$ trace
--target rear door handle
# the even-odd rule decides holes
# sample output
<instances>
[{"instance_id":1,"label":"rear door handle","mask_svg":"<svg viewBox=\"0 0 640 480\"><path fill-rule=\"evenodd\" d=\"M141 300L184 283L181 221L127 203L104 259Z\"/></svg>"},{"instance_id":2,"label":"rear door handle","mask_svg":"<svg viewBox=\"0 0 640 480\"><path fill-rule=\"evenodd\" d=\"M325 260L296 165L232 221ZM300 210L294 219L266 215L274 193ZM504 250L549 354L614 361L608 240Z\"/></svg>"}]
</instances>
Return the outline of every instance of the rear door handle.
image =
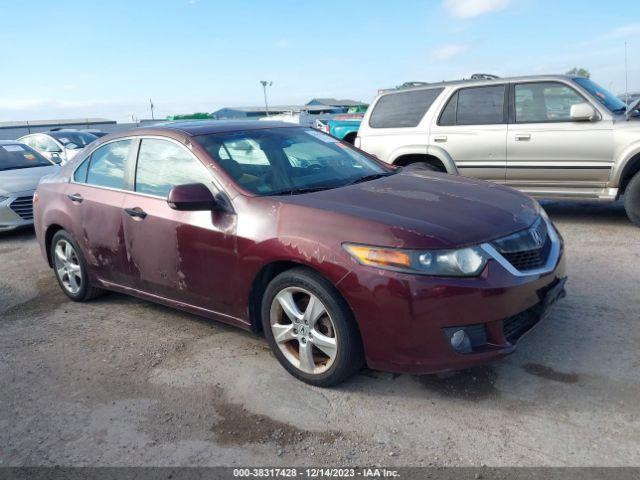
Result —
<instances>
[{"instance_id":1,"label":"rear door handle","mask_svg":"<svg viewBox=\"0 0 640 480\"><path fill-rule=\"evenodd\" d=\"M443 135L436 135L438 136L434 136L434 141L437 142L446 142L447 140L447 136Z\"/></svg>"},{"instance_id":2,"label":"rear door handle","mask_svg":"<svg viewBox=\"0 0 640 480\"><path fill-rule=\"evenodd\" d=\"M515 140L518 141L527 141L531 139L531 134L516 134L515 136Z\"/></svg>"},{"instance_id":3,"label":"rear door handle","mask_svg":"<svg viewBox=\"0 0 640 480\"><path fill-rule=\"evenodd\" d=\"M136 207L134 208L125 208L124 211L130 216L136 218L144 219L147 215L148 214L141 209L142 208Z\"/></svg>"},{"instance_id":4,"label":"rear door handle","mask_svg":"<svg viewBox=\"0 0 640 480\"><path fill-rule=\"evenodd\" d=\"M73 202L76 203L82 203L83 199L83 197L79 194L75 193L77 194L72 194L66 196Z\"/></svg>"}]
</instances>

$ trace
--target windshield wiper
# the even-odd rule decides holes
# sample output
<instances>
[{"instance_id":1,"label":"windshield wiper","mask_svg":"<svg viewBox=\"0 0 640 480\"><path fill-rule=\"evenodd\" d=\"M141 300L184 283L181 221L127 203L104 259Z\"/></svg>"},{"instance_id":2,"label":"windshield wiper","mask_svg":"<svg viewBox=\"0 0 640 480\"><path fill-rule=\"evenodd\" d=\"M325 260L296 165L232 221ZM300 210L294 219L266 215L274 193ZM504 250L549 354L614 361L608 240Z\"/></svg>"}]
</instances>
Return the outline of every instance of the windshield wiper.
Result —
<instances>
[{"instance_id":1,"label":"windshield wiper","mask_svg":"<svg viewBox=\"0 0 640 480\"><path fill-rule=\"evenodd\" d=\"M348 184L348 185L352 185L369 181L374 180L391 175L393 174L390 172L386 172L384 173L378 173L367 175L363 177L361 177L349 183Z\"/></svg>"},{"instance_id":2,"label":"windshield wiper","mask_svg":"<svg viewBox=\"0 0 640 480\"><path fill-rule=\"evenodd\" d=\"M299 194L316 192L334 188L329 186L318 186L314 187L302 187L290 189L285 189L268 193L269 196L284 195L292 195Z\"/></svg>"}]
</instances>

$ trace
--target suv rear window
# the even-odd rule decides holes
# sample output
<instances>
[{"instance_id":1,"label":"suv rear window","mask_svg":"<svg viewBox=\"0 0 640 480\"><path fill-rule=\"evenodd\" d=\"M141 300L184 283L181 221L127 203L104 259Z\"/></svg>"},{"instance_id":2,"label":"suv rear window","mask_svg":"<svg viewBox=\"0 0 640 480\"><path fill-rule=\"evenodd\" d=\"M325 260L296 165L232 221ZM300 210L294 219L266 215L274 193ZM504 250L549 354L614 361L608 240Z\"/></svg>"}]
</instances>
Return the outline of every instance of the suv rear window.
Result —
<instances>
[{"instance_id":1,"label":"suv rear window","mask_svg":"<svg viewBox=\"0 0 640 480\"><path fill-rule=\"evenodd\" d=\"M391 128L416 127L424 115L443 90L443 88L433 88L401 92L386 95L380 98L376 104L369 120L369 126L373 128Z\"/></svg>"},{"instance_id":2,"label":"suv rear window","mask_svg":"<svg viewBox=\"0 0 640 480\"><path fill-rule=\"evenodd\" d=\"M504 109L505 85L497 85L493 86L464 88L457 91L449 100L442 113L438 122L439 125L476 125L501 124L505 122L505 114Z\"/></svg>"}]
</instances>

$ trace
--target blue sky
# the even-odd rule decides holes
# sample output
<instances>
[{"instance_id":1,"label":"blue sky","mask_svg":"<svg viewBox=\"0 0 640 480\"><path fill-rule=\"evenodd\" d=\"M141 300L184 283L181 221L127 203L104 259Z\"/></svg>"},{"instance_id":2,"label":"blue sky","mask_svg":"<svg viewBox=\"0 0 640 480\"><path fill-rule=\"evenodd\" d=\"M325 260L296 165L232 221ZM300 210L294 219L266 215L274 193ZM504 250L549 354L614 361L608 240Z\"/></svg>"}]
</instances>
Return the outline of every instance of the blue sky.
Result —
<instances>
[{"instance_id":1,"label":"blue sky","mask_svg":"<svg viewBox=\"0 0 640 480\"><path fill-rule=\"evenodd\" d=\"M370 101L379 88L391 87L405 81L433 81L466 77L477 71L505 76L534 73L562 73L575 66L590 69L593 79L616 93L624 91L624 41L628 41L630 90L640 90L640 67L636 59L640 41L640 1L595 2L572 0L342 0L298 1L280 0L127 0L91 1L83 0L0 0L3 22L0 32L0 120L17 120L98 116L124 121L131 115L149 118L148 99L153 98L158 116L195 111L213 111L223 106L258 105L264 101L259 80L273 80L269 93L271 104L304 103L313 97L338 97Z\"/></svg>"}]
</instances>

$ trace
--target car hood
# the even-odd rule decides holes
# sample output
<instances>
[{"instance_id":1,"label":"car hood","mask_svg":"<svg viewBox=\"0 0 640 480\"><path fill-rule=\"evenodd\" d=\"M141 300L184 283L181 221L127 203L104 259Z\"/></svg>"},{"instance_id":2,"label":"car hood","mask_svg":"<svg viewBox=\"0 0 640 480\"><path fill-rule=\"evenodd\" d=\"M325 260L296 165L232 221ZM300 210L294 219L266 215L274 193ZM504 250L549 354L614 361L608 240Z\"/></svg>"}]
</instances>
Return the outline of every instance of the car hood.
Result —
<instances>
[{"instance_id":1,"label":"car hood","mask_svg":"<svg viewBox=\"0 0 640 480\"><path fill-rule=\"evenodd\" d=\"M53 165L49 166L34 167L0 171L0 195L7 195L13 193L31 190L35 190L39 182L42 177L59 171L59 167Z\"/></svg>"},{"instance_id":2,"label":"car hood","mask_svg":"<svg viewBox=\"0 0 640 480\"><path fill-rule=\"evenodd\" d=\"M316 210L317 214L309 212L307 225L313 225L310 231L317 230L320 235L328 229L338 232L345 241L410 248L451 248L477 244L507 235L530 226L539 215L539 205L529 197L512 189L495 184L463 177L432 172L404 172L375 180L344 187L312 193L278 198L287 206L306 207ZM333 212L333 218L327 219L323 212Z\"/></svg>"}]
</instances>

